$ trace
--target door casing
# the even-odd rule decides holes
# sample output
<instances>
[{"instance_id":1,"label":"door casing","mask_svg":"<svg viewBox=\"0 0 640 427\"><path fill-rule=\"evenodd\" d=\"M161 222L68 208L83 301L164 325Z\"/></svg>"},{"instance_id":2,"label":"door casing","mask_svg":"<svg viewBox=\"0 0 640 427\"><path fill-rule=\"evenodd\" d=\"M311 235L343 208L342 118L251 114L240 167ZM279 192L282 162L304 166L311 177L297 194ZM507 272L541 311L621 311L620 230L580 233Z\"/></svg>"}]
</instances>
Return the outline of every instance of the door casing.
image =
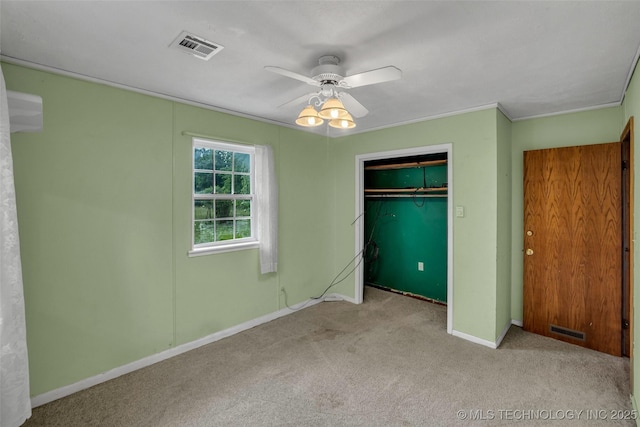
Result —
<instances>
[{"instance_id":1,"label":"door casing","mask_svg":"<svg viewBox=\"0 0 640 427\"><path fill-rule=\"evenodd\" d=\"M423 155L427 154L446 153L448 161L447 173L448 185L447 210L447 324L448 334L453 334L453 312L454 308L453 281L453 173L452 143L443 144L406 149L371 153L357 155L355 159L355 192L355 214L354 218L355 232L355 255L357 259L364 249L364 165L366 161ZM355 304L363 303L364 280L363 275L363 263L359 263L355 270Z\"/></svg>"}]
</instances>

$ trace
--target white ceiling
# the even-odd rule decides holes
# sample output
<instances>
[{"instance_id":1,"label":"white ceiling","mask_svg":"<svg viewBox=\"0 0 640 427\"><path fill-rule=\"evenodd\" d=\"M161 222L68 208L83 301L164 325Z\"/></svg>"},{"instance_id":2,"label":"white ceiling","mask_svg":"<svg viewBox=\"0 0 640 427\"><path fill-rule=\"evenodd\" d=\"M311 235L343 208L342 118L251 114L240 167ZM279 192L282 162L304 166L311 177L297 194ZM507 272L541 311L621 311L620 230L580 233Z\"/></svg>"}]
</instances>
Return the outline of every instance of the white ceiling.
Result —
<instances>
[{"instance_id":1,"label":"white ceiling","mask_svg":"<svg viewBox=\"0 0 640 427\"><path fill-rule=\"evenodd\" d=\"M16 1L0 0L0 50L5 61L66 72L201 104L217 109L292 127L303 104L282 109L278 106L315 89L305 83L266 71L263 66L279 66L308 76L322 54L339 55L348 75L394 64L404 72L401 80L352 89L348 91L370 111L352 131L335 131L324 126L311 131L335 135L339 132L361 132L477 108L499 103L507 115L513 120L620 103L640 48L640 1L567 2L519 1L492 2L351 1ZM207 62L168 47L183 30L225 46Z\"/></svg>"}]
</instances>

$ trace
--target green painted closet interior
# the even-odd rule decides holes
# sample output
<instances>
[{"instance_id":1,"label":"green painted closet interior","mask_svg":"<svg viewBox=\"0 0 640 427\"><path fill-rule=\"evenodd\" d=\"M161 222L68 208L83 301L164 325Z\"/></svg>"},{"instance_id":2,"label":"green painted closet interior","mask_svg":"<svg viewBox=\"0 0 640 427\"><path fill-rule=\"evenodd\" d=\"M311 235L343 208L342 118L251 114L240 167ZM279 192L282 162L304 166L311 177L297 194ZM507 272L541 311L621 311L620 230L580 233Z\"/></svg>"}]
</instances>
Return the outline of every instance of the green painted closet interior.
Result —
<instances>
[{"instance_id":1,"label":"green painted closet interior","mask_svg":"<svg viewBox=\"0 0 640 427\"><path fill-rule=\"evenodd\" d=\"M441 302L447 302L447 200L446 196L447 174L447 164L394 169L366 170L375 162L366 162L365 167L365 189L406 189L406 192L399 193L365 194L365 237L366 251L364 274L364 281L368 284L421 296ZM427 195L437 197L421 197L420 193L415 192L415 188L431 188L439 190ZM383 163L401 163L419 160L414 158L394 159ZM443 159L447 156L439 155L420 160ZM423 263L423 272L418 269L419 262Z\"/></svg>"}]
</instances>

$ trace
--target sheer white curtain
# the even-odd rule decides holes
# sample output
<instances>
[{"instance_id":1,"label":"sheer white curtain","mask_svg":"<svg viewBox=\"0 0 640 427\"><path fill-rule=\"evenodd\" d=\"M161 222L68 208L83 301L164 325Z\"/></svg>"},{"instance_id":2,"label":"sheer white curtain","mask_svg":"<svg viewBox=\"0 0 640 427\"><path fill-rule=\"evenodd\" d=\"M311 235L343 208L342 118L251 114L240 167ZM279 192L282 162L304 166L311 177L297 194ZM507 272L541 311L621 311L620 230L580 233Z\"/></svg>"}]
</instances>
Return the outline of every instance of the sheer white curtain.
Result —
<instances>
[{"instance_id":1,"label":"sheer white curtain","mask_svg":"<svg viewBox=\"0 0 640 427\"><path fill-rule=\"evenodd\" d=\"M24 303L22 276L12 157L10 139L9 118L5 80L0 66L0 427L19 427L31 414Z\"/></svg>"},{"instance_id":2,"label":"sheer white curtain","mask_svg":"<svg viewBox=\"0 0 640 427\"><path fill-rule=\"evenodd\" d=\"M271 146L262 146L256 145L256 188L258 223L258 232L261 273L263 274L277 271L278 247L278 223L277 218L278 196L273 153Z\"/></svg>"}]
</instances>

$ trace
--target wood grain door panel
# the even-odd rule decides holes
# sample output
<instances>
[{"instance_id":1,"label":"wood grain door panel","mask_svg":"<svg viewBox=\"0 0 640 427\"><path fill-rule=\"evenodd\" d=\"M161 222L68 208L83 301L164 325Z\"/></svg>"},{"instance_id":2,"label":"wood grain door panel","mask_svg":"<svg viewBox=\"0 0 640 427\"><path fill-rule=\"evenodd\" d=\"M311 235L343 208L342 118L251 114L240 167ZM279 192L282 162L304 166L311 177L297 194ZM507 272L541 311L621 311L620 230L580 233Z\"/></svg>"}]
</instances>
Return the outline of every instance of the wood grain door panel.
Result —
<instances>
[{"instance_id":1,"label":"wood grain door panel","mask_svg":"<svg viewBox=\"0 0 640 427\"><path fill-rule=\"evenodd\" d=\"M529 151L524 153L524 246L524 329L536 333L615 355L621 355L622 327L622 258L621 253L622 231L621 204L621 151L619 143Z\"/></svg>"}]
</instances>

